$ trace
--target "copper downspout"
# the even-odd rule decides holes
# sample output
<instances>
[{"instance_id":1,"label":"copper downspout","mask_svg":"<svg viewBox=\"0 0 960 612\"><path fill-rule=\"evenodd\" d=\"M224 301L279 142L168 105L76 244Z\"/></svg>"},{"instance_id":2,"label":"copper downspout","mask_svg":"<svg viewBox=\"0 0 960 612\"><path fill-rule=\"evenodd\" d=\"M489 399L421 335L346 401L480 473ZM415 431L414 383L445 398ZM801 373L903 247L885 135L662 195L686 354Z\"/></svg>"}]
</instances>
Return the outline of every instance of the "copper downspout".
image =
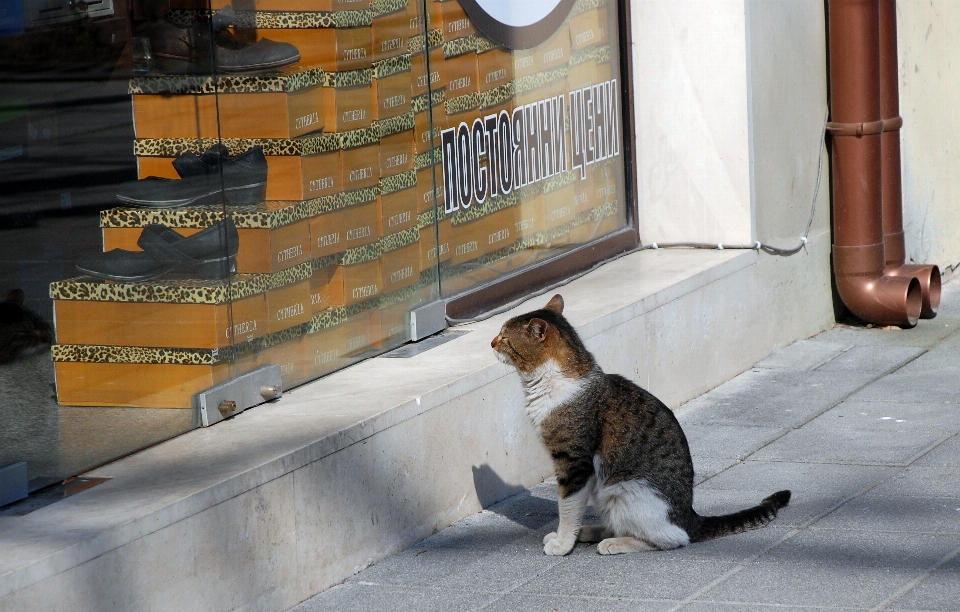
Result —
<instances>
[{"instance_id":1,"label":"copper downspout","mask_svg":"<svg viewBox=\"0 0 960 612\"><path fill-rule=\"evenodd\" d=\"M934 318L940 302L941 284L940 271L937 265L905 265L905 248L903 227L900 140L899 130L902 125L899 108L896 6L896 0L880 0L879 14L880 28L880 109L884 122L884 130L881 135L883 236L885 255L885 274L892 276L914 276L920 283L922 298L921 318Z\"/></svg>"},{"instance_id":2,"label":"copper downspout","mask_svg":"<svg viewBox=\"0 0 960 612\"><path fill-rule=\"evenodd\" d=\"M844 304L859 318L878 325L915 326L921 311L921 290L917 278L885 275L881 189L881 136L883 125L880 109L879 0L829 0L829 54L831 105L832 160L834 213L833 260L837 290Z\"/></svg>"}]
</instances>

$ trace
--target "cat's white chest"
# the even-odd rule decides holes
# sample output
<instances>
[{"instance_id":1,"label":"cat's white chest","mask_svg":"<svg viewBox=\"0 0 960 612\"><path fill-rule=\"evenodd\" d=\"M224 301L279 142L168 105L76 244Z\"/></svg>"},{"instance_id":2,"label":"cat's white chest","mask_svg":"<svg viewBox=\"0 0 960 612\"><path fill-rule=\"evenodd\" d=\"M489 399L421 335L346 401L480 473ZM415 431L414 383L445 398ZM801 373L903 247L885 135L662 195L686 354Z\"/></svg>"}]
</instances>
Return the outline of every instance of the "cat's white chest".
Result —
<instances>
[{"instance_id":1,"label":"cat's white chest","mask_svg":"<svg viewBox=\"0 0 960 612\"><path fill-rule=\"evenodd\" d=\"M531 373L522 376L526 394L526 412L537 428L549 414L558 407L566 403L583 391L585 380L581 379L572 379L565 375L555 361L551 359Z\"/></svg>"}]
</instances>

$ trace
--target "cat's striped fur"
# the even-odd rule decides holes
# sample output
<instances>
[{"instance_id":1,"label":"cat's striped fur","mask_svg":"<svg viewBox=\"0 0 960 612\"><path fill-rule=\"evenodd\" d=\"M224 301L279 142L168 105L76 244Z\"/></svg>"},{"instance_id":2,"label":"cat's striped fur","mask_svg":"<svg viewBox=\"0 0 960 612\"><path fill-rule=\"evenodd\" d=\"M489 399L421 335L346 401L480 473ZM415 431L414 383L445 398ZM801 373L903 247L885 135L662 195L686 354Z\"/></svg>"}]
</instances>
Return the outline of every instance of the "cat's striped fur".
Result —
<instances>
[{"instance_id":1,"label":"cat's striped fur","mask_svg":"<svg viewBox=\"0 0 960 612\"><path fill-rule=\"evenodd\" d=\"M516 367L526 390L526 408L552 458L557 478L560 518L558 530L544 538L544 553L551 555L569 554L577 541L597 542L600 554L613 554L645 550L664 550L764 526L790 501L790 491L780 491L762 500L759 505L730 515L702 517L692 508L694 471L687 440L673 413L653 395L619 375L604 374L562 313L563 300L558 294L542 309L509 320L491 344L500 359ZM581 526L586 507L591 500L602 524Z\"/></svg>"}]
</instances>

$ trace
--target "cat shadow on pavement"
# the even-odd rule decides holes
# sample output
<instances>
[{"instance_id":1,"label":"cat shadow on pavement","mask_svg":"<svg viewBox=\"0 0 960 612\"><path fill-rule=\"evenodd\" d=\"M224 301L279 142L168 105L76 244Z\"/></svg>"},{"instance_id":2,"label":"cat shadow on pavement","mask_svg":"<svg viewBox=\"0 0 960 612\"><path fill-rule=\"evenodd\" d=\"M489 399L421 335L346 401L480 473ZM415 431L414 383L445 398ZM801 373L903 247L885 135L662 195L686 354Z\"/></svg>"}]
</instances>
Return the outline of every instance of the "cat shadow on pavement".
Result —
<instances>
[{"instance_id":1,"label":"cat shadow on pavement","mask_svg":"<svg viewBox=\"0 0 960 612\"><path fill-rule=\"evenodd\" d=\"M557 501L535 496L522 485L513 485L506 482L486 463L478 467L472 467L473 478L478 499L484 508L529 529L538 529L546 524L556 520L558 516Z\"/></svg>"}]
</instances>

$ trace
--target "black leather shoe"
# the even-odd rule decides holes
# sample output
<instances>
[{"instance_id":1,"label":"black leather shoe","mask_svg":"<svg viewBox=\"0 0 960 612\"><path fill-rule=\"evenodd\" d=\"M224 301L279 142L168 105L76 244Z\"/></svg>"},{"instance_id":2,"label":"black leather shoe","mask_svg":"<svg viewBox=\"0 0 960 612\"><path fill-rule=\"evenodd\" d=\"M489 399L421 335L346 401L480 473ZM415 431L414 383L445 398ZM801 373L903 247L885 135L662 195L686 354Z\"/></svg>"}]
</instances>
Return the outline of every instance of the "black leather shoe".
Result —
<instances>
[{"instance_id":1,"label":"black leather shoe","mask_svg":"<svg viewBox=\"0 0 960 612\"><path fill-rule=\"evenodd\" d=\"M249 205L264 201L266 194L267 164L262 148L257 146L242 154L232 158L225 154L226 150L219 145L198 157L192 153L182 155L173 162L182 179L172 179L152 177L124 184L116 197L120 201L134 206L156 208L169 208L196 204L225 203L235 205Z\"/></svg>"},{"instance_id":2,"label":"black leather shoe","mask_svg":"<svg viewBox=\"0 0 960 612\"><path fill-rule=\"evenodd\" d=\"M236 21L236 13L228 4L211 17L185 26L169 19L158 20L149 25L145 36L149 39L158 72L169 74L210 74L214 72L237 73L273 70L296 63L300 60L300 53L294 45L265 39L252 43L241 42L226 29Z\"/></svg>"},{"instance_id":3,"label":"black leather shoe","mask_svg":"<svg viewBox=\"0 0 960 612\"><path fill-rule=\"evenodd\" d=\"M79 271L92 277L122 282L139 282L149 280L168 273L184 278L213 280L226 278L236 270L236 260L239 244L239 235L232 219L227 218L187 238L162 225L149 225L144 228L137 244L144 250L140 252L119 249L83 256L76 266Z\"/></svg>"}]
</instances>

